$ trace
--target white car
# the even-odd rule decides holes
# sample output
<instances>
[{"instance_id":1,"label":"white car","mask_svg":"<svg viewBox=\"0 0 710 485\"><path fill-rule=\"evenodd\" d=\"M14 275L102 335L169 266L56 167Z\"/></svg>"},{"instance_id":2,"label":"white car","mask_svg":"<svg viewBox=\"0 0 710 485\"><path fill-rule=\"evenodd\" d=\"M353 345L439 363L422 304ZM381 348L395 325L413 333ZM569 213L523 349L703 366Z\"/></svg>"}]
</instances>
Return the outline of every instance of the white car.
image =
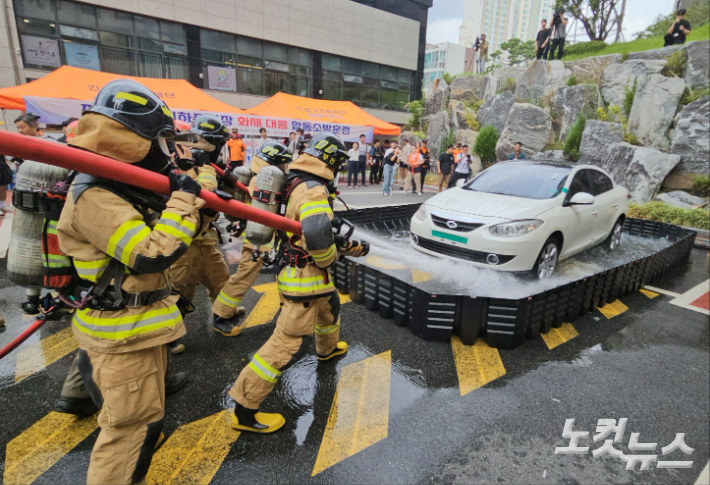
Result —
<instances>
[{"instance_id":1,"label":"white car","mask_svg":"<svg viewBox=\"0 0 710 485\"><path fill-rule=\"evenodd\" d=\"M559 261L603 242L609 250L614 250L619 244L628 207L628 190L615 184L606 172L594 166L538 161L510 161L496 164L462 186L449 189L427 200L411 220L411 243L418 250L434 256L464 261L478 267L511 272L531 271L538 279L552 276Z\"/></svg>"}]
</instances>

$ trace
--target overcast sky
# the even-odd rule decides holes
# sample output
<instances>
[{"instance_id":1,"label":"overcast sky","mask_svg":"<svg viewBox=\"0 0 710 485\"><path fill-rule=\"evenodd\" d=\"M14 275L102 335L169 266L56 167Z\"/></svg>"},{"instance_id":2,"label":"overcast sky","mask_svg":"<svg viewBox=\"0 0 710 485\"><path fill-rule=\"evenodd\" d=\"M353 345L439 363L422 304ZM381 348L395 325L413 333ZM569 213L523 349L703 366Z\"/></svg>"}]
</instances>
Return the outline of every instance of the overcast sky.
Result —
<instances>
[{"instance_id":1,"label":"overcast sky","mask_svg":"<svg viewBox=\"0 0 710 485\"><path fill-rule=\"evenodd\" d=\"M427 40L434 42L457 42L459 29L462 21L464 0L434 0L433 5L429 12ZM624 28L625 40L634 40L633 34L644 29L660 14L669 14L675 3L671 0L627 0L626 11L626 17L624 21Z\"/></svg>"}]
</instances>

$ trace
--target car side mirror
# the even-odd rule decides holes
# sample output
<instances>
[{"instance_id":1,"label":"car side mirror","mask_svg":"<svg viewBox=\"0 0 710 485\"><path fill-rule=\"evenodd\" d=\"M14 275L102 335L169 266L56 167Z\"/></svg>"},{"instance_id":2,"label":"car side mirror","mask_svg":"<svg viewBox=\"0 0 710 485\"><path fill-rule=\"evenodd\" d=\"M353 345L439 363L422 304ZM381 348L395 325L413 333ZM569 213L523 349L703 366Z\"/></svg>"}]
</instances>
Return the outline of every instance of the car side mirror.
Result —
<instances>
[{"instance_id":1,"label":"car side mirror","mask_svg":"<svg viewBox=\"0 0 710 485\"><path fill-rule=\"evenodd\" d=\"M593 205L595 200L594 196L588 193L582 192L577 192L566 204L566 206L581 205Z\"/></svg>"}]
</instances>

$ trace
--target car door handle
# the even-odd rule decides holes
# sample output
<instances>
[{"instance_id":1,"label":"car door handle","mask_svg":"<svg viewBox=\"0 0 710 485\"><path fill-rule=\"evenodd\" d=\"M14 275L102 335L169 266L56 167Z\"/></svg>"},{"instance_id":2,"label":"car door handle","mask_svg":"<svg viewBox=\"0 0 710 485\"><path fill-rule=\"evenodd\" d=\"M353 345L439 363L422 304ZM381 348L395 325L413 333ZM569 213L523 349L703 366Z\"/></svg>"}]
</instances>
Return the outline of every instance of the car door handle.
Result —
<instances>
[{"instance_id":1,"label":"car door handle","mask_svg":"<svg viewBox=\"0 0 710 485\"><path fill-rule=\"evenodd\" d=\"M596 216L598 215L598 211L594 211L590 213L592 214L590 215Z\"/></svg>"}]
</instances>

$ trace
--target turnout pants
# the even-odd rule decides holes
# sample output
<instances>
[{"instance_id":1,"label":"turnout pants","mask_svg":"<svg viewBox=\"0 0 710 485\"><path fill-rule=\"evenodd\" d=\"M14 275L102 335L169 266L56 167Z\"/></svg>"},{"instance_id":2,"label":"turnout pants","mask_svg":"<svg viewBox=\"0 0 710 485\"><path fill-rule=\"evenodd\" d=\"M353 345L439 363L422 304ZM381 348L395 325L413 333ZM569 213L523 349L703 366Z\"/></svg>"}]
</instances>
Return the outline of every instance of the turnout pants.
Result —
<instances>
[{"instance_id":1,"label":"turnout pants","mask_svg":"<svg viewBox=\"0 0 710 485\"><path fill-rule=\"evenodd\" d=\"M183 255L169 268L173 287L189 300L193 300L197 283L201 284L207 289L210 299L214 300L229 279L229 272L228 267L221 253L214 244L205 244L193 243Z\"/></svg>"},{"instance_id":2,"label":"turnout pants","mask_svg":"<svg viewBox=\"0 0 710 485\"><path fill-rule=\"evenodd\" d=\"M93 400L101 409L98 418L100 432L92 451L87 477L87 484L129 484L141 482L145 478L162 431L165 400L165 385L164 380L167 364L166 345L122 353L105 353L81 349L78 361L80 371Z\"/></svg>"},{"instance_id":3,"label":"turnout pants","mask_svg":"<svg viewBox=\"0 0 710 485\"><path fill-rule=\"evenodd\" d=\"M244 296L255 282L263 265L262 258L256 261L252 261L251 257L253 249L247 247L243 247L241 258L237 272L229 277L227 281L223 286L213 304L212 312L223 318L230 318L235 315L240 304Z\"/></svg>"},{"instance_id":4,"label":"turnout pants","mask_svg":"<svg viewBox=\"0 0 710 485\"><path fill-rule=\"evenodd\" d=\"M237 402L248 409L257 409L274 387L282 373L301 358L306 353L315 333L316 352L325 356L334 350L339 338L340 322L340 302L339 295L336 291L314 299L301 301L286 300L272 336L257 352L250 363L241 372L229 394Z\"/></svg>"}]
</instances>

